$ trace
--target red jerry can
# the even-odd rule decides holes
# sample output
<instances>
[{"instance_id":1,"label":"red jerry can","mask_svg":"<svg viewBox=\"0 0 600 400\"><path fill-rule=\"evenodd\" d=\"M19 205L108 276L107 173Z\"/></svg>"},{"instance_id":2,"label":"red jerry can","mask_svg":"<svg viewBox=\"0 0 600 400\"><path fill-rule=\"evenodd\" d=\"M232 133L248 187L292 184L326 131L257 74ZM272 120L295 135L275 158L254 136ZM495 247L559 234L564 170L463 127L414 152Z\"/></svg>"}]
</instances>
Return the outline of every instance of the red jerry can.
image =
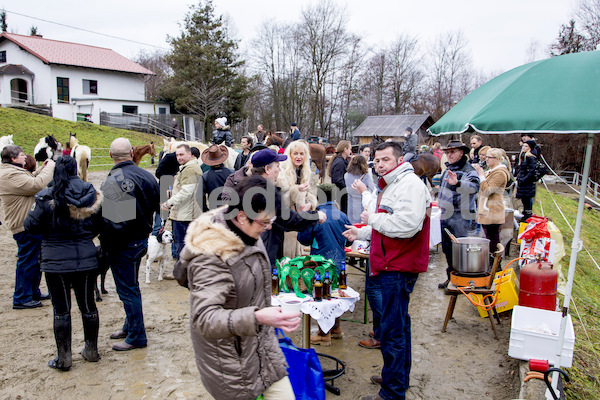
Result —
<instances>
[{"instance_id":1,"label":"red jerry can","mask_svg":"<svg viewBox=\"0 0 600 400\"><path fill-rule=\"evenodd\" d=\"M521 270L520 279L519 305L529 307L555 311L556 307L557 286L558 272L553 269L553 265L548 262L536 262L524 265Z\"/></svg>"}]
</instances>

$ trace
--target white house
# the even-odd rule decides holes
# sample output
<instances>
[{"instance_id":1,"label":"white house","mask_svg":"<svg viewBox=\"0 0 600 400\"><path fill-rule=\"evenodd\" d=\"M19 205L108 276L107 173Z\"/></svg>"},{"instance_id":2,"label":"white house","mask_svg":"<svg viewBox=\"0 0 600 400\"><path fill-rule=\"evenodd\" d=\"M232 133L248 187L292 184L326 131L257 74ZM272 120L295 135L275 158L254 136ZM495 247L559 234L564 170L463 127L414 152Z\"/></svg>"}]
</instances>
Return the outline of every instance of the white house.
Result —
<instances>
[{"instance_id":1,"label":"white house","mask_svg":"<svg viewBox=\"0 0 600 400\"><path fill-rule=\"evenodd\" d=\"M45 105L50 106L54 117L73 121L82 120L87 116L91 117L92 122L99 123L101 113L158 114L170 114L170 107L168 103L157 103L145 101L144 82L153 72L109 49L74 43L51 40L38 36L27 36L4 32L0 36L0 105L17 104Z\"/></svg>"}]
</instances>

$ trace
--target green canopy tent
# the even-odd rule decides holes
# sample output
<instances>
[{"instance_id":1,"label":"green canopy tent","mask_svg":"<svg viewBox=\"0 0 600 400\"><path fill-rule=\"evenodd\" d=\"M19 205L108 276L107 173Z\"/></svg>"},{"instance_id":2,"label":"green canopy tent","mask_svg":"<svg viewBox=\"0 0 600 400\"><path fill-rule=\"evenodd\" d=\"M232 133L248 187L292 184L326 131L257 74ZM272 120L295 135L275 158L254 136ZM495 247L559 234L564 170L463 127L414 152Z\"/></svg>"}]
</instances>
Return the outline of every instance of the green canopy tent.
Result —
<instances>
[{"instance_id":1,"label":"green canopy tent","mask_svg":"<svg viewBox=\"0 0 600 400\"><path fill-rule=\"evenodd\" d=\"M561 366L561 356L578 252L582 246L580 234L589 173L593 141L593 135L600 132L600 51L592 51L565 55L535 62L520 66L498 76L480 87L467 96L428 129L432 136L458 134L470 131L486 134L536 133L587 134L587 141L582 181L575 229L569 266L568 277L562 310L563 314L557 348L557 366ZM558 373L554 373L553 388L558 383Z\"/></svg>"}]
</instances>

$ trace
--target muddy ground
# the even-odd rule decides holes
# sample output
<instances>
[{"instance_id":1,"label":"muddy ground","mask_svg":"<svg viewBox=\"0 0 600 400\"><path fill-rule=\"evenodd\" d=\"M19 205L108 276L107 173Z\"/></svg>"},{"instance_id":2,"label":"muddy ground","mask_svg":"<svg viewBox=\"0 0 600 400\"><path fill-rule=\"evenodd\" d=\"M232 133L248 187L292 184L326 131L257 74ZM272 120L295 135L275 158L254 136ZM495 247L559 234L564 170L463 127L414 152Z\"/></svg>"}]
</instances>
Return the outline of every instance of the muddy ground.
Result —
<instances>
[{"instance_id":1,"label":"muddy ground","mask_svg":"<svg viewBox=\"0 0 600 400\"><path fill-rule=\"evenodd\" d=\"M188 326L189 310L187 289L178 286L175 281L156 281L156 270L152 275L152 283L141 283L145 320L149 343L147 348L122 353L112 351L109 333L120 330L125 315L110 273L107 278L108 294L103 295L104 301L98 304L100 319L99 349L102 359L97 363L86 362L78 353L84 342L79 310L73 309L73 366L69 372L59 372L48 367L46 362L55 356L55 345L52 330L52 308L49 301L41 308L30 310L12 310L12 298L17 247L9 231L3 225L0 229L0 400L19 399L211 399L202 386L195 364ZM507 356L511 321L504 315L498 328L500 340L495 340L489 322L479 317L476 309L464 298L458 298L455 313L445 334L441 330L449 299L436 285L445 278L445 263L441 250L431 252L429 271L421 274L411 298L410 314L412 318L413 365L407 399L512 399L518 397L519 383L516 361ZM376 393L379 388L369 382L370 375L381 373L382 353L357 346L358 341L366 337L372 326L356 322L342 321L344 336L330 347L317 347L317 351L333 355L346 363L346 374L334 382L341 390L341 395L326 394L328 399L359 399L363 396ZM350 267L349 284L364 296L364 275ZM362 297L353 313L347 313L345 317L362 321L364 303ZM97 187L106 176L106 172L91 172L91 180ZM296 344L300 344L300 330L291 336ZM41 291L46 292L43 279Z\"/></svg>"}]
</instances>

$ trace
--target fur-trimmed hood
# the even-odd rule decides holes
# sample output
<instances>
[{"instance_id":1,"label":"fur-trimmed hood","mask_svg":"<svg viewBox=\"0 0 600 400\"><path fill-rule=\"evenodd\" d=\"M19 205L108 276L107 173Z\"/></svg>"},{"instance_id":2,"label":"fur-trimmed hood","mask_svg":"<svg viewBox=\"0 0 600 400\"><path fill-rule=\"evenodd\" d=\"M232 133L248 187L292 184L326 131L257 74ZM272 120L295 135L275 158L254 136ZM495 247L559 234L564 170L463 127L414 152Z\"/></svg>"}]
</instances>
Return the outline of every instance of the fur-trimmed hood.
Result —
<instances>
[{"instance_id":1,"label":"fur-trimmed hood","mask_svg":"<svg viewBox=\"0 0 600 400\"><path fill-rule=\"evenodd\" d=\"M97 212L98 212L102 205L103 199L103 194L99 191L95 191L96 199L94 203L90 206L86 206L78 207L69 203L69 213L71 217L76 220L82 220L86 218L90 217Z\"/></svg>"},{"instance_id":2,"label":"fur-trimmed hood","mask_svg":"<svg viewBox=\"0 0 600 400\"><path fill-rule=\"evenodd\" d=\"M245 247L244 242L226 226L224 214L228 207L224 206L209 212L205 213L190 223L185 238L185 247L188 251L182 254L182 258L189 260L194 257L200 255L214 255L226 262L230 259L242 253Z\"/></svg>"}]
</instances>

